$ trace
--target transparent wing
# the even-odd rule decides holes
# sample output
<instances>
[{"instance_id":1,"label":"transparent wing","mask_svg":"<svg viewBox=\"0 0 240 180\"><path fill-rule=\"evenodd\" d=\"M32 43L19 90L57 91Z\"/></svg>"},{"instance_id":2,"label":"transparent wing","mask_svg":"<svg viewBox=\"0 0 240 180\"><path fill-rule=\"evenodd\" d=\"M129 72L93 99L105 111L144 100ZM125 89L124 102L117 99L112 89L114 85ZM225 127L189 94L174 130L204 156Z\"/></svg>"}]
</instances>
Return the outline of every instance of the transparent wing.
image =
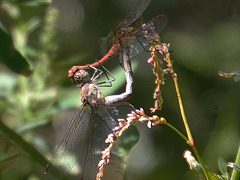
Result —
<instances>
[{"instance_id":1,"label":"transparent wing","mask_svg":"<svg viewBox=\"0 0 240 180\"><path fill-rule=\"evenodd\" d=\"M128 43L129 49L129 57L132 58L139 54L142 50L147 50L146 48L148 47L149 43L149 42L145 37L145 33L143 29L140 29L138 33L137 33L131 37L131 41ZM165 27L167 23L167 17L163 15L159 15L148 22L145 24L151 24L151 27L154 27L154 32L158 33L159 34L162 32ZM112 32L106 37L101 39L100 48L101 48L101 52L103 56L107 54L108 51L111 47L113 43L113 36ZM119 53L119 57L121 63L122 62L121 51L120 49Z\"/></svg>"},{"instance_id":2,"label":"transparent wing","mask_svg":"<svg viewBox=\"0 0 240 180\"><path fill-rule=\"evenodd\" d=\"M68 128L63 139L54 152L52 157L50 160L51 164L61 170L63 175L66 175L72 169L74 165L78 162L81 164L84 160L87 154L88 144L89 144L92 127L91 120L93 115L93 111L91 107L89 106L83 106L80 110L75 112Z\"/></svg>"},{"instance_id":3,"label":"transparent wing","mask_svg":"<svg viewBox=\"0 0 240 180\"><path fill-rule=\"evenodd\" d=\"M119 33L123 28L127 28L128 27L136 21L142 14L146 9L150 3L152 1L150 0L140 0L140 1L137 7L130 12L125 18L122 22L116 29L116 33ZM101 39L100 46L101 52L103 56L105 55L113 44L113 32L111 32L108 36Z\"/></svg>"},{"instance_id":4,"label":"transparent wing","mask_svg":"<svg viewBox=\"0 0 240 180\"><path fill-rule=\"evenodd\" d=\"M98 173L98 170L97 166L100 160L102 155L101 152L109 145L105 143L106 137L107 139L108 134L112 133L112 129L117 125L118 125L118 119L127 117L127 114L134 110L133 106L127 103L117 103L110 106L99 106L97 111L98 112L94 114L94 125L93 132L89 149L90 151L87 156L83 168L83 179L86 180L91 180L96 178L96 174ZM117 171L122 171L118 169L117 169ZM123 167L121 166L123 165L119 166L117 167Z\"/></svg>"},{"instance_id":5,"label":"transparent wing","mask_svg":"<svg viewBox=\"0 0 240 180\"><path fill-rule=\"evenodd\" d=\"M136 21L142 14L146 9L150 3L152 1L150 0L140 0L140 1L137 7L134 9L127 15L123 21L123 23L118 26L116 30L118 32L122 30L123 28L127 28L128 27Z\"/></svg>"},{"instance_id":6,"label":"transparent wing","mask_svg":"<svg viewBox=\"0 0 240 180\"><path fill-rule=\"evenodd\" d=\"M113 39L114 37L113 32L110 32L108 35L108 36L101 38L100 43L100 47L101 53L103 56L106 55L109 50L113 44Z\"/></svg>"},{"instance_id":7,"label":"transparent wing","mask_svg":"<svg viewBox=\"0 0 240 180\"><path fill-rule=\"evenodd\" d=\"M152 23L155 29L155 32L159 34L161 34L161 33L164 29L168 21L168 20L167 16L162 15L158 15L158 16L154 18L150 21L148 22L149 23L147 24Z\"/></svg>"},{"instance_id":8,"label":"transparent wing","mask_svg":"<svg viewBox=\"0 0 240 180\"><path fill-rule=\"evenodd\" d=\"M101 158L101 153L107 146L105 140L112 130L118 123L118 119L122 118L126 118L127 114L134 110L133 106L127 103L117 103L110 106L101 105L97 106L97 110L95 111L89 106L84 106L80 111L75 113L64 137L60 144L59 144L50 161L52 165L53 165L62 171L65 177L77 162L80 167L81 173L81 177L85 180L91 180L95 179L98 172L97 166Z\"/></svg>"},{"instance_id":9,"label":"transparent wing","mask_svg":"<svg viewBox=\"0 0 240 180\"><path fill-rule=\"evenodd\" d=\"M149 43L149 41L145 38L144 33L145 33L143 29L141 29L132 39L128 46L129 46L129 54L130 58L132 58L139 54L142 50L147 50L146 48L148 47ZM151 24L151 27L154 27L154 32L157 32L155 33L160 34L163 30L165 27L167 23L167 17L165 16L157 16L150 21L145 24Z\"/></svg>"}]
</instances>

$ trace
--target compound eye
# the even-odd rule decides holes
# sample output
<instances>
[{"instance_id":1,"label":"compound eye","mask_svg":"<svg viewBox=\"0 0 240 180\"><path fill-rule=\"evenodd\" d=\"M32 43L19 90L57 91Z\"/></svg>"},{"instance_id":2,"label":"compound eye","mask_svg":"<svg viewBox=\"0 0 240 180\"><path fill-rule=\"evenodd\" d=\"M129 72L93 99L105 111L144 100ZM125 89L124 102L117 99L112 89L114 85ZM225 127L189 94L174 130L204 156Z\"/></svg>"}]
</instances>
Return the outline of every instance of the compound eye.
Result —
<instances>
[{"instance_id":1,"label":"compound eye","mask_svg":"<svg viewBox=\"0 0 240 180\"><path fill-rule=\"evenodd\" d=\"M73 77L72 79L73 83L77 85L81 85L87 83L91 80L90 76L88 72L84 70L80 70L76 72L75 72Z\"/></svg>"}]
</instances>

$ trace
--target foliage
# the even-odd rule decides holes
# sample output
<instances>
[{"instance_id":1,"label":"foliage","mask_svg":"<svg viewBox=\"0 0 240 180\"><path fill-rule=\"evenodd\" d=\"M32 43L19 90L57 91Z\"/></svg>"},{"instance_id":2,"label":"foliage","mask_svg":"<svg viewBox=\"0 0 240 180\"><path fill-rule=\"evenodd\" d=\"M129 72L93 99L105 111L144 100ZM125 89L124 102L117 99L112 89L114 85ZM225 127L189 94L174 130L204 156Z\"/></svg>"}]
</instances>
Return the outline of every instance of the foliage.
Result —
<instances>
[{"instance_id":1,"label":"foliage","mask_svg":"<svg viewBox=\"0 0 240 180\"><path fill-rule=\"evenodd\" d=\"M175 94L169 77L166 73L175 75L172 70L165 72L161 65L163 60L155 61L153 72L155 76L154 106L152 112L161 109L160 115L152 117L160 117L162 126L151 127L151 132L141 125L137 126L141 136L140 141L130 154L127 172L129 179L192 179L200 178L187 171L187 166L183 166L184 162L180 156L186 147L165 125L174 131L192 148L196 158L191 154L186 159L190 169L202 177L210 179L230 179L234 180L239 178L239 132L239 51L239 8L231 1L220 1L204 2L192 2L179 3L172 1L153 1L145 17L149 18L164 11L168 12L169 24L162 37L163 41L171 43L171 57L174 61L174 68L177 72L179 87L188 119L190 134L179 133L184 131L181 122ZM72 65L89 63L89 59L93 60L99 57L98 39L108 33L123 17L131 4L125 5L121 13L121 7L109 1L102 1L93 6L90 1L79 3L68 1L72 8L71 12L79 12L71 16L69 9L64 9L60 3L50 4L45 0L33 1L18 1L6 0L0 2L0 58L1 62L0 85L0 139L1 143L0 154L0 179L43 179L44 163L54 147L52 138L60 129L53 131L52 122L57 118L66 120L62 117L67 111L80 105L78 91L67 78L67 71ZM131 101L135 106L149 109L153 101L151 97L154 85L150 64L133 60L134 66L134 95ZM112 71L117 81L112 88L104 88L104 95L112 94L124 86L124 78L120 67ZM151 55L147 52L136 57L137 60L146 59ZM109 69L118 66L118 62L114 60L107 65ZM150 50L152 59L155 59L154 51ZM235 82L227 79L221 77L233 78ZM149 121L146 110L145 121ZM235 161L228 164L224 161ZM123 125L128 121L122 120ZM167 43L164 47L170 48ZM222 77L217 76L217 71ZM59 133L60 139L63 134ZM194 149L197 144L198 150ZM148 127L153 124L148 123Z\"/></svg>"}]
</instances>

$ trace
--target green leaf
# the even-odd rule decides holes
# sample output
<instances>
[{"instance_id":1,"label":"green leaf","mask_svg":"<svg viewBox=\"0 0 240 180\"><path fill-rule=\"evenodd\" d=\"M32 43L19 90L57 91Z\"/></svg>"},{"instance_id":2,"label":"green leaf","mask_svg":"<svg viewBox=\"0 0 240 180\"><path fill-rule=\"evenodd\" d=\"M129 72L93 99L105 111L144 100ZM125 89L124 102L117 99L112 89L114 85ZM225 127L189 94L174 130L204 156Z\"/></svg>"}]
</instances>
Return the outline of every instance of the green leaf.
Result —
<instances>
[{"instance_id":1,"label":"green leaf","mask_svg":"<svg viewBox=\"0 0 240 180\"><path fill-rule=\"evenodd\" d=\"M218 161L218 166L221 173L223 174L227 173L227 163L223 158L219 158Z\"/></svg>"},{"instance_id":2,"label":"green leaf","mask_svg":"<svg viewBox=\"0 0 240 180\"><path fill-rule=\"evenodd\" d=\"M223 158L219 158L218 161L218 165L219 169L222 174L222 178L228 180L229 179L229 175L227 171L227 163Z\"/></svg>"},{"instance_id":3,"label":"green leaf","mask_svg":"<svg viewBox=\"0 0 240 180\"><path fill-rule=\"evenodd\" d=\"M16 73L21 74L25 76L29 76L31 73L30 67L27 61L26 60L19 51L17 51L14 47L12 39L9 35L9 34L5 32L1 27L0 30L0 37L1 41L0 46L0 62L4 64L12 71Z\"/></svg>"},{"instance_id":4,"label":"green leaf","mask_svg":"<svg viewBox=\"0 0 240 180\"><path fill-rule=\"evenodd\" d=\"M131 127L127 130L126 131L119 139L118 143L120 147L124 149L125 155L126 156L128 155L130 150L134 147L139 140L140 136L140 135L136 127L134 126L129 126Z\"/></svg>"}]
</instances>

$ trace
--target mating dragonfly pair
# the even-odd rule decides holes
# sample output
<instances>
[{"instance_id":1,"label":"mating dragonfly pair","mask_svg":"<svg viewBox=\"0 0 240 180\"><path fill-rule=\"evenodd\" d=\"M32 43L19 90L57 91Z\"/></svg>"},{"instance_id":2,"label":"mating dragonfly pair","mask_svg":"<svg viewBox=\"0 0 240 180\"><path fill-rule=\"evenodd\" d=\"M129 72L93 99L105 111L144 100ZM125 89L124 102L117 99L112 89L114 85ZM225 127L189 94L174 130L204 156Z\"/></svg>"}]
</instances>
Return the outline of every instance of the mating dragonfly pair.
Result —
<instances>
[{"instance_id":1,"label":"mating dragonfly pair","mask_svg":"<svg viewBox=\"0 0 240 180\"><path fill-rule=\"evenodd\" d=\"M82 104L80 110L75 113L73 117L66 133L62 141L58 146L54 154L50 160L51 164L59 168L64 172L68 173L77 162L81 168L81 178L84 180L91 180L95 179L98 171L98 163L101 159L101 153L106 147L105 138L112 132L114 127L118 125L118 119L126 118L127 114L134 110L133 106L125 101L131 97L133 81L131 63L130 59L138 54L150 44L148 37L153 28L154 32L161 33L167 22L165 16L161 15L156 17L147 23L143 24L142 14L148 6L151 0L141 0L138 6L126 16L125 20L116 28L113 34L113 37L110 35L102 39L101 45L104 49L108 44L112 44L111 48L107 52L103 50L105 53L105 56L96 62L89 65L79 66L73 66L68 73L68 77L72 79L73 83L77 85L80 89L80 97ZM115 78L109 79L104 82L96 83L96 80L103 74L102 70L95 68L110 59L114 54L118 54L120 62L125 72L126 80L126 91L122 94L103 97L102 93L99 91L98 87L103 86L109 86L114 79ZM86 69L92 69L94 72L91 78ZM107 69L102 66L104 71L109 74L112 75ZM147 27L152 29L150 30L142 27ZM104 83L111 83L108 85Z\"/></svg>"}]
</instances>

